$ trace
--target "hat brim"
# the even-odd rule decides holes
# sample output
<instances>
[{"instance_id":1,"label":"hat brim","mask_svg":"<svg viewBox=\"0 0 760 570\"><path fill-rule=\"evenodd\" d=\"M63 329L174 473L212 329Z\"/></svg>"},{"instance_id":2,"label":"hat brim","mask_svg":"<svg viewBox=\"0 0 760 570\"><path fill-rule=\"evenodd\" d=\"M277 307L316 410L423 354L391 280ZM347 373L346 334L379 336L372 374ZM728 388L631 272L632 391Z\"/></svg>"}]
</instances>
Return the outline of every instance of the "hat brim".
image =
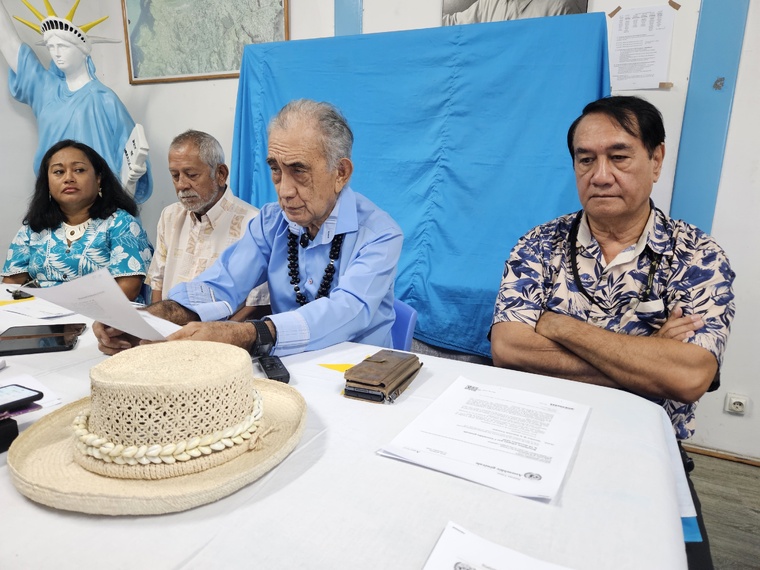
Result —
<instances>
[{"instance_id":1,"label":"hat brim","mask_svg":"<svg viewBox=\"0 0 760 570\"><path fill-rule=\"evenodd\" d=\"M78 411L89 407L89 397L79 400L45 416L20 434L9 450L7 460L14 484L21 493L33 501L59 509L93 514L112 515L151 515L182 511L215 501L231 494L261 477L281 462L296 446L302 434L306 417L306 404L300 392L285 384L269 380L257 379L253 382L261 395L264 405L264 416L260 428L265 435L256 447L223 464L199 473L159 480L134 480L105 477L88 471L75 462L71 424Z\"/></svg>"}]
</instances>

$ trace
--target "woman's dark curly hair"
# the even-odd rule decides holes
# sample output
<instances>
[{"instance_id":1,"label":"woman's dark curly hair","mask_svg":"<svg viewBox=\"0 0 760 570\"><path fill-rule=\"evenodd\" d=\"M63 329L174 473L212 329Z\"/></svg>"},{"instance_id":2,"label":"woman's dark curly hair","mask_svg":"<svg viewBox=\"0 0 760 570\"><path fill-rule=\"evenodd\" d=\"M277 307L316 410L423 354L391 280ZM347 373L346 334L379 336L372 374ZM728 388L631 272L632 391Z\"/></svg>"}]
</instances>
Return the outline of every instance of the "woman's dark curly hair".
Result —
<instances>
[{"instance_id":1,"label":"woman's dark curly hair","mask_svg":"<svg viewBox=\"0 0 760 570\"><path fill-rule=\"evenodd\" d=\"M100 194L91 206L89 212L91 218L106 219L118 209L124 210L135 217L139 214L136 202L124 189L104 159L93 149L87 145L73 140L66 139L54 144L44 155L40 166L34 192L29 204L24 220L34 232L39 232L45 229L55 229L66 219L57 202L50 199L49 178L48 171L52 156L59 151L66 148L75 148L84 153L94 168L96 175L100 177Z\"/></svg>"}]
</instances>

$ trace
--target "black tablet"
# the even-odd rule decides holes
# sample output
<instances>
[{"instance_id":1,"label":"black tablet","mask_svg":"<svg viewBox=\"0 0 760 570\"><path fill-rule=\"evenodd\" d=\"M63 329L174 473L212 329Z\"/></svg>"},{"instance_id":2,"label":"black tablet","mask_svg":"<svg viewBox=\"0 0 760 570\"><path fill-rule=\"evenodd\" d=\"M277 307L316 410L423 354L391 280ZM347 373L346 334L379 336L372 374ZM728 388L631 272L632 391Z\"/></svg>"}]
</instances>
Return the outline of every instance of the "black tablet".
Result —
<instances>
[{"instance_id":1,"label":"black tablet","mask_svg":"<svg viewBox=\"0 0 760 570\"><path fill-rule=\"evenodd\" d=\"M87 326L82 323L66 324L34 325L11 327L0 333L0 356L62 351L71 350L76 346L79 337Z\"/></svg>"}]
</instances>

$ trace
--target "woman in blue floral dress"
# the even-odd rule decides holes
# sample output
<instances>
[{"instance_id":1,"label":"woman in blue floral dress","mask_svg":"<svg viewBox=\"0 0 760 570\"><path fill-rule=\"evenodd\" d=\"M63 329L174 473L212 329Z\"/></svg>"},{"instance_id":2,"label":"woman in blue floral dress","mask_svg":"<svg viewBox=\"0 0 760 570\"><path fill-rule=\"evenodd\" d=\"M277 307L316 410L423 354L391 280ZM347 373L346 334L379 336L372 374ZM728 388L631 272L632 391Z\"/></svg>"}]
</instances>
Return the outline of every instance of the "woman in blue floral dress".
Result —
<instances>
[{"instance_id":1,"label":"woman in blue floral dress","mask_svg":"<svg viewBox=\"0 0 760 570\"><path fill-rule=\"evenodd\" d=\"M3 282L21 284L34 281L41 287L53 286L93 272L106 267L130 300L140 300L141 288L152 257L153 248L137 217L137 204L125 191L103 158L89 146L69 139L54 144L43 157L33 195L22 226L11 244L2 270Z\"/></svg>"}]
</instances>

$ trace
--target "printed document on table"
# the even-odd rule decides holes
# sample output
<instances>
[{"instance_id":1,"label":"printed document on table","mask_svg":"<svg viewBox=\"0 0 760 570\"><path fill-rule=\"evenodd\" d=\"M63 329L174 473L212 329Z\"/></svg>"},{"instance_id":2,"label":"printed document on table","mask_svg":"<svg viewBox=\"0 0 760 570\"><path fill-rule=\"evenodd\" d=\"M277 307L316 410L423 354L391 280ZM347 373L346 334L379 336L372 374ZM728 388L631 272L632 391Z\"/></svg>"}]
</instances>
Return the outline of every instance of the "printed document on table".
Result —
<instances>
[{"instance_id":1,"label":"printed document on table","mask_svg":"<svg viewBox=\"0 0 760 570\"><path fill-rule=\"evenodd\" d=\"M475 382L460 377L389 444L377 451L380 455L403 460L469 480L520 496L551 500L558 491L575 451L590 410L588 406L546 395Z\"/></svg>"},{"instance_id":2,"label":"printed document on table","mask_svg":"<svg viewBox=\"0 0 760 570\"><path fill-rule=\"evenodd\" d=\"M2 310L34 318L47 319L66 316L74 314L73 311L36 297L30 299L26 299L21 302L17 302L14 304L8 304L2 307Z\"/></svg>"},{"instance_id":3,"label":"printed document on table","mask_svg":"<svg viewBox=\"0 0 760 570\"><path fill-rule=\"evenodd\" d=\"M492 542L470 532L452 522L449 521L422 570L449 570L453 569L486 570L509 570L517 568L521 570L570 570L566 567L542 561Z\"/></svg>"},{"instance_id":4,"label":"printed document on table","mask_svg":"<svg viewBox=\"0 0 760 570\"><path fill-rule=\"evenodd\" d=\"M179 326L154 316L144 311L140 311L129 301L108 270L104 268L76 279L53 287L32 289L21 288L33 295L80 314L113 327L142 339L154 341L164 340L166 336L179 329Z\"/></svg>"}]
</instances>

